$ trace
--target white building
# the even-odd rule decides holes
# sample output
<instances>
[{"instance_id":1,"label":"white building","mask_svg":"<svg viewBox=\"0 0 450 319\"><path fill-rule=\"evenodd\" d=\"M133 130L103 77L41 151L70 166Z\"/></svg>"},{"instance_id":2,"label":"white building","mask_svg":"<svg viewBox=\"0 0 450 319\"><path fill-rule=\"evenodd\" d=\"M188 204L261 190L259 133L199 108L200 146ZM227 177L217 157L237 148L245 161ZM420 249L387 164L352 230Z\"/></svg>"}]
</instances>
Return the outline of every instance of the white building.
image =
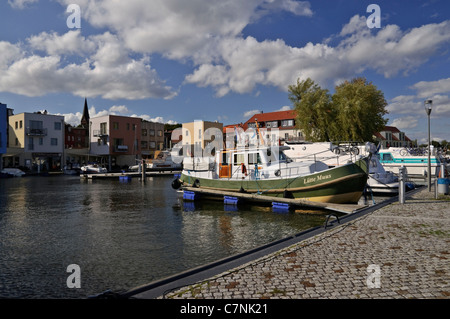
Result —
<instances>
[{"instance_id":1,"label":"white building","mask_svg":"<svg viewBox=\"0 0 450 319\"><path fill-rule=\"evenodd\" d=\"M62 167L64 150L64 116L51 115L46 112L24 113L9 116L9 146L5 155L5 167L22 167L36 171L61 171Z\"/></svg>"}]
</instances>

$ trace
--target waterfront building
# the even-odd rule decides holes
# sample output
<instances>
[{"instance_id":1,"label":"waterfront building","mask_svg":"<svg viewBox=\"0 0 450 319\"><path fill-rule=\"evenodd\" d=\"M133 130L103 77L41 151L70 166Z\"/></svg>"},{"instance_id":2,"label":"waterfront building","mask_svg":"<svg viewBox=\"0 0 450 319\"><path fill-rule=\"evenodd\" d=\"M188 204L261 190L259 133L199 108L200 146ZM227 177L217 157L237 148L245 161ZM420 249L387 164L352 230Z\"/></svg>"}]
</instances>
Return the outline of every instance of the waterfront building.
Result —
<instances>
[{"instance_id":1,"label":"waterfront building","mask_svg":"<svg viewBox=\"0 0 450 319\"><path fill-rule=\"evenodd\" d=\"M141 125L141 152L142 158L147 159L154 159L158 152L164 149L164 123L151 122L146 120L142 120Z\"/></svg>"},{"instance_id":2,"label":"waterfront building","mask_svg":"<svg viewBox=\"0 0 450 319\"><path fill-rule=\"evenodd\" d=\"M107 115L89 119L90 124L89 133L90 138L89 153L89 161L102 164L110 170L127 166L131 166L136 164L136 160L140 158L141 154L141 133L142 127L140 118L112 115Z\"/></svg>"},{"instance_id":3,"label":"waterfront building","mask_svg":"<svg viewBox=\"0 0 450 319\"><path fill-rule=\"evenodd\" d=\"M64 116L54 115L48 114L47 111L32 113L22 113L15 115L10 115L8 120L9 124L8 151L8 157L6 163L7 167L21 167L27 170L42 172L43 171L61 171L64 151Z\"/></svg>"},{"instance_id":4,"label":"waterfront building","mask_svg":"<svg viewBox=\"0 0 450 319\"><path fill-rule=\"evenodd\" d=\"M401 132L398 128L391 126L385 126L383 130L374 134L374 138L376 139L377 143L380 143L382 148L397 147L411 147L412 141L406 136L404 132Z\"/></svg>"},{"instance_id":5,"label":"waterfront building","mask_svg":"<svg viewBox=\"0 0 450 319\"><path fill-rule=\"evenodd\" d=\"M220 144L219 148L223 147L222 146L223 140L223 124L216 121L215 122L196 120L194 122L184 123L182 125L182 141L183 149L186 149L187 153L184 155L191 156L197 156L202 157L205 149L207 145L213 141ZM204 134L205 132L209 133L209 136Z\"/></svg>"},{"instance_id":6,"label":"waterfront building","mask_svg":"<svg viewBox=\"0 0 450 319\"><path fill-rule=\"evenodd\" d=\"M3 167L3 154L6 154L7 150L7 142L8 126L7 109L7 105L2 103L0 103L0 172Z\"/></svg>"},{"instance_id":7,"label":"waterfront building","mask_svg":"<svg viewBox=\"0 0 450 319\"><path fill-rule=\"evenodd\" d=\"M248 128L256 128L256 121L258 124L259 128L274 129L278 129L279 138L281 141L296 142L303 142L304 138L302 132L296 126L296 110L288 110L286 111L278 111L266 113L260 112L262 113L255 114L243 124L244 131ZM265 136L268 138L270 136Z\"/></svg>"}]
</instances>

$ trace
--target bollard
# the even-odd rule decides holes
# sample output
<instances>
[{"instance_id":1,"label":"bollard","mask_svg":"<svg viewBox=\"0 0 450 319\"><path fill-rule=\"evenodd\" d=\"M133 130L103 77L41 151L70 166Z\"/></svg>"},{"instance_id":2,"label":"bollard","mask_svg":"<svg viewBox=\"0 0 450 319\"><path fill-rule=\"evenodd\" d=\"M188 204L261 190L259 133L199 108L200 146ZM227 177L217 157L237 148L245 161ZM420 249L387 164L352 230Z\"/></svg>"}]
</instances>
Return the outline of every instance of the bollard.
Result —
<instances>
[{"instance_id":1,"label":"bollard","mask_svg":"<svg viewBox=\"0 0 450 319\"><path fill-rule=\"evenodd\" d=\"M399 202L400 204L404 204L405 202L405 178L406 180L405 173L405 167L403 166L402 165L399 169Z\"/></svg>"}]
</instances>

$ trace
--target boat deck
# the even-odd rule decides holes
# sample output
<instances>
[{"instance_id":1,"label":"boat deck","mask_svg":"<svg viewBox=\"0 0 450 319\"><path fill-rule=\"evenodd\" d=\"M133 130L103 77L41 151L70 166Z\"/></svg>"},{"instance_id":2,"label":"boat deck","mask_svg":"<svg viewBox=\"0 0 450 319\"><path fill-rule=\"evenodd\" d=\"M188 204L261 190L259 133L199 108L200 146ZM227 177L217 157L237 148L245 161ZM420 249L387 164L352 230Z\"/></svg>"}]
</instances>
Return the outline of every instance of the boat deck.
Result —
<instances>
[{"instance_id":1,"label":"boat deck","mask_svg":"<svg viewBox=\"0 0 450 319\"><path fill-rule=\"evenodd\" d=\"M114 173L104 173L80 174L80 178L85 179L100 179L117 178L125 176L132 177L142 177L142 173L136 172L118 172ZM182 172L178 170L148 170L144 173L146 177L161 176L173 176L174 174L178 174Z\"/></svg>"},{"instance_id":2,"label":"boat deck","mask_svg":"<svg viewBox=\"0 0 450 319\"><path fill-rule=\"evenodd\" d=\"M244 200L250 202L280 203L287 204L291 207L302 207L317 208L340 213L347 214L353 213L367 207L367 205L351 204L343 204L325 203L317 202L296 198L286 198L269 196L252 193L245 193L224 191L205 189L190 187L183 187L183 191L191 192L202 195L217 197L232 197Z\"/></svg>"}]
</instances>

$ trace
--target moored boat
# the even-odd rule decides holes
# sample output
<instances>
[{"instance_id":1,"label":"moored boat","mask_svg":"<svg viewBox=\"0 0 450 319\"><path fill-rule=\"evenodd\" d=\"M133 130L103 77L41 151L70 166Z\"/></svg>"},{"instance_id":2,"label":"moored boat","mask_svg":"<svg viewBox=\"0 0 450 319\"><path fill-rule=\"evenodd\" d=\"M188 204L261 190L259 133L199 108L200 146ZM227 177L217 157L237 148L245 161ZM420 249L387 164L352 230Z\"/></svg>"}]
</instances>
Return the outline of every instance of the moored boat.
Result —
<instances>
[{"instance_id":1,"label":"moored boat","mask_svg":"<svg viewBox=\"0 0 450 319\"><path fill-rule=\"evenodd\" d=\"M81 169L81 173L86 174L105 173L107 173L107 169L97 164L87 164L89 165L82 166Z\"/></svg>"},{"instance_id":2,"label":"moored boat","mask_svg":"<svg viewBox=\"0 0 450 319\"><path fill-rule=\"evenodd\" d=\"M398 169L403 166L406 167L408 176L417 177L423 177L427 176L428 168L428 154L425 152L420 153L416 151L403 148L396 148L393 147L379 150L380 161L385 169L394 173L398 173ZM430 159L431 176L438 176L440 168L442 164L446 167L449 167L445 157L438 153L432 148L431 150Z\"/></svg>"},{"instance_id":3,"label":"moored boat","mask_svg":"<svg viewBox=\"0 0 450 319\"><path fill-rule=\"evenodd\" d=\"M368 158L361 158L356 161L344 164L337 167L331 168L321 161L307 160L300 162L294 162L283 153L287 148L283 146L257 146L251 147L223 150L219 152L213 157L205 157L199 158L185 157L183 161L183 170L180 176L179 185L173 186L191 186L206 189L225 191L254 193L277 197L299 198L317 202L338 203L357 203L365 188L368 176Z\"/></svg>"}]
</instances>

